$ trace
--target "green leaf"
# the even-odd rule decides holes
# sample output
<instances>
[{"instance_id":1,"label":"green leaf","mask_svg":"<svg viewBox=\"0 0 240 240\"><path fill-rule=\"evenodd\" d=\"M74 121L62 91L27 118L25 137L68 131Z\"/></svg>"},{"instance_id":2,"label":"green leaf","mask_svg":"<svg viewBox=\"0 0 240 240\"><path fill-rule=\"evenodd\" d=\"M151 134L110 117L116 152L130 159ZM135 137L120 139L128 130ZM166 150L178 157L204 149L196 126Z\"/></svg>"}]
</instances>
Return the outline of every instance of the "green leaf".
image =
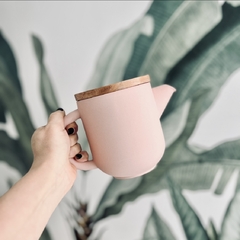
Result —
<instances>
[{"instance_id":1,"label":"green leaf","mask_svg":"<svg viewBox=\"0 0 240 240\"><path fill-rule=\"evenodd\" d=\"M44 52L42 44L40 40L37 36L33 35L32 34L32 39L35 51L36 56L39 64L40 72L40 83L41 95L45 108L47 115L49 115L53 112L59 107L53 88L49 75L44 64Z\"/></svg>"},{"instance_id":2,"label":"green leaf","mask_svg":"<svg viewBox=\"0 0 240 240\"><path fill-rule=\"evenodd\" d=\"M5 71L0 71L0 101L3 105L10 113L12 117L19 135L19 147L21 148L21 152L24 156L23 161L27 169L29 169L32 163L32 159L33 159L31 146L30 141L33 133L35 129L34 128L27 109L26 105L23 100L21 95L18 90L11 82L9 79L9 75ZM0 60L0 69L4 69L5 63Z\"/></svg>"},{"instance_id":3,"label":"green leaf","mask_svg":"<svg viewBox=\"0 0 240 240\"><path fill-rule=\"evenodd\" d=\"M167 180L169 185L169 189L171 194L173 205L179 216L181 220L182 225L186 235L187 239L196 240L207 240L209 239L207 234L199 218L193 209L188 203L186 199L184 197L179 186L178 186L172 181L170 177L168 177Z\"/></svg>"},{"instance_id":4,"label":"green leaf","mask_svg":"<svg viewBox=\"0 0 240 240\"><path fill-rule=\"evenodd\" d=\"M123 79L130 79L135 77L139 75L139 71L142 65L146 58L148 52L159 33L164 26L170 19L174 12L177 10L184 0L183 1L179 0L180 1L153 1L150 7L146 13L145 15L147 16L151 16L154 22L154 27L153 32L151 35L147 35L141 34L139 36L136 40L134 44L134 47L132 55L128 65L127 65Z\"/></svg>"},{"instance_id":5,"label":"green leaf","mask_svg":"<svg viewBox=\"0 0 240 240\"><path fill-rule=\"evenodd\" d=\"M40 238L38 239L41 240L50 240L53 238L51 238L49 233L47 229L48 228L45 228Z\"/></svg>"},{"instance_id":6,"label":"green leaf","mask_svg":"<svg viewBox=\"0 0 240 240\"><path fill-rule=\"evenodd\" d=\"M215 90L206 103L210 105L217 95L219 90L231 74L240 67L240 56L238 53L240 50L240 8L235 8L226 3L223 6L223 17L220 23L199 42L169 73L164 83L174 86L177 90L176 95L175 93L163 114L162 118L165 117L175 109L180 106L188 99L195 94L195 92L202 88L208 88Z\"/></svg>"},{"instance_id":7,"label":"green leaf","mask_svg":"<svg viewBox=\"0 0 240 240\"><path fill-rule=\"evenodd\" d=\"M213 222L210 220L209 224L207 228L207 233L210 240L218 240L218 235L215 227Z\"/></svg>"},{"instance_id":8,"label":"green leaf","mask_svg":"<svg viewBox=\"0 0 240 240\"><path fill-rule=\"evenodd\" d=\"M155 26L157 27L158 20L162 25L158 30L158 34L157 38L155 30L152 38L142 37L136 41L134 52L128 68L126 71L125 75L132 78L140 68L141 64L135 67L134 62L138 63L140 58L146 61L145 55L149 48L150 48L148 55L149 59L149 68L146 69L146 73L150 74L153 86L158 85L167 81L163 79L175 64L193 48L195 44L219 22L221 18L221 5L216 1L209 2L207 1L185 1L187 2L175 1L171 2L167 1L153 2L155 9L160 9L151 14L155 17ZM184 106L185 102L170 108L171 100L161 119L167 144L171 143L181 132L184 126L183 124L186 120L184 111L187 110L188 104L185 109ZM219 82L214 93L206 99L206 109L212 102L223 83ZM182 84L182 89L178 87L174 97L181 96L184 89L185 84ZM180 84L185 81L185 76L182 76L175 80ZM184 66L190 64L191 59L183 63L179 69L179 73ZM198 51L198 55L194 54L194 58L199 58L203 52ZM202 29L198 33L201 35L195 34L196 29ZM189 18L195 16L196 14L196 19L189 21ZM190 98L192 93L187 92L189 96L185 96ZM203 20L209 23L207 24L202 24ZM174 82L169 84L174 86ZM179 27L177 24L183 24ZM207 88L208 86L200 85ZM180 48L179 44L183 44ZM217 75L215 79L219 79ZM173 76L173 81L176 79ZM150 56L155 57L151 59ZM159 42L157 46L158 39ZM179 119L182 121L177 121Z\"/></svg>"},{"instance_id":9,"label":"green leaf","mask_svg":"<svg viewBox=\"0 0 240 240\"><path fill-rule=\"evenodd\" d=\"M205 152L197 154L197 161L175 164L175 166L172 166L168 173L174 181L178 183L182 188L192 190L207 189L211 188L215 177L219 170L223 170L221 177L215 190L215 193L220 194L222 193L231 176L233 172L236 168L240 168L240 153L239 148L240 140L234 140L221 144L214 148ZM162 184L162 188L165 188L166 182L165 184L163 180Z\"/></svg>"},{"instance_id":10,"label":"green leaf","mask_svg":"<svg viewBox=\"0 0 240 240\"><path fill-rule=\"evenodd\" d=\"M184 1L171 16L161 30L150 48L141 68L140 67L139 75L149 74L150 75L153 86L157 86L163 83L168 72L181 58L193 48L197 42L211 30L221 19L221 7L217 1ZM164 1L159 3L159 5L164 5L169 4L169 1ZM172 4L175 9L176 5Z\"/></svg>"},{"instance_id":11,"label":"green leaf","mask_svg":"<svg viewBox=\"0 0 240 240\"><path fill-rule=\"evenodd\" d=\"M240 192L238 191L237 190L227 209L225 215L223 219L221 231L220 240L230 240L228 239L235 240L239 240L240 222L240 213L239 209L240 201Z\"/></svg>"},{"instance_id":12,"label":"green leaf","mask_svg":"<svg viewBox=\"0 0 240 240\"><path fill-rule=\"evenodd\" d=\"M168 226L161 218L153 206L151 214L148 219L144 230L143 236L143 240L152 240L150 239L157 240L175 240L175 238Z\"/></svg>"},{"instance_id":13,"label":"green leaf","mask_svg":"<svg viewBox=\"0 0 240 240\"><path fill-rule=\"evenodd\" d=\"M218 184L214 192L215 194L220 195L222 194L224 190L232 175L234 171L234 169L232 168L229 169L225 168L220 180L218 183Z\"/></svg>"},{"instance_id":14,"label":"green leaf","mask_svg":"<svg viewBox=\"0 0 240 240\"><path fill-rule=\"evenodd\" d=\"M236 51L237 47L240 51L239 39L240 39L239 31L240 23L239 18L240 8L234 8L227 4L223 4L223 19L205 38L198 43L196 47L187 54L169 73L165 82L176 87L177 91L173 96L170 102L165 110L161 119L166 141L171 143L180 135L186 121L185 115L188 108L189 99L200 89L212 89L212 90L203 103L202 113L206 111L215 99L221 88L227 79L240 65L240 58ZM231 172L224 172L224 176L227 180L231 176ZM216 189L216 193L222 193L222 188ZM224 188L224 184L220 185ZM184 105L185 107L181 109Z\"/></svg>"},{"instance_id":15,"label":"green leaf","mask_svg":"<svg viewBox=\"0 0 240 240\"><path fill-rule=\"evenodd\" d=\"M168 172L168 173L175 182L177 182L180 187L184 189L188 189L193 191L200 190L206 190L211 188L216 175L220 171L218 170L228 171L229 169L238 168L240 167L240 161L238 160L223 159L223 160L219 159L218 161L213 161L210 159L204 160L198 160L194 162L183 162L178 164L172 165ZM159 189L166 189L166 182L164 178L159 184Z\"/></svg>"},{"instance_id":16,"label":"green leaf","mask_svg":"<svg viewBox=\"0 0 240 240\"><path fill-rule=\"evenodd\" d=\"M92 220L96 222L97 221L112 214L111 207L114 206L116 207L115 210L120 213L122 206L118 206L119 196L131 193L131 191L135 189L139 184L140 180L140 178L129 179L125 180L120 180L113 178L103 195L93 216L92 215ZM110 210L108 209L110 206Z\"/></svg>"},{"instance_id":17,"label":"green leaf","mask_svg":"<svg viewBox=\"0 0 240 240\"><path fill-rule=\"evenodd\" d=\"M5 71L9 75L9 79L8 79L16 88L19 92L20 93L22 94L22 91L20 81L18 75L18 73L16 61L12 50L10 46L4 37L1 31L0 32L0 58L1 60L4 64L4 69L0 69L0 71ZM5 116L6 109L3 106L1 102L0 103L0 122L4 122L6 121Z\"/></svg>"},{"instance_id":18,"label":"green leaf","mask_svg":"<svg viewBox=\"0 0 240 240\"><path fill-rule=\"evenodd\" d=\"M171 112L168 116L161 120L161 123L165 140L166 147L169 147L181 134L187 123L187 119L189 111L191 104L191 100L187 100L183 105L179 107L174 111Z\"/></svg>"},{"instance_id":19,"label":"green leaf","mask_svg":"<svg viewBox=\"0 0 240 240\"><path fill-rule=\"evenodd\" d=\"M10 165L15 168L23 175L27 172L28 169L27 168L22 161L21 158L25 157L21 155L21 149L19 146L19 141L10 138L5 131L1 130L0 131L0 160L7 162Z\"/></svg>"},{"instance_id":20,"label":"green leaf","mask_svg":"<svg viewBox=\"0 0 240 240\"><path fill-rule=\"evenodd\" d=\"M226 1L229 3L233 6L235 7L240 6L240 1L234 0L230 0L232 1Z\"/></svg>"},{"instance_id":21,"label":"green leaf","mask_svg":"<svg viewBox=\"0 0 240 240\"><path fill-rule=\"evenodd\" d=\"M218 161L222 159L240 159L240 153L239 148L240 144L240 140L233 140L235 141L230 141L222 144L218 146L213 149L202 154L202 159L212 159L216 161ZM234 168L229 168L225 167L225 169L223 173L216 189L215 190L215 194L222 194L222 193L226 186L234 171Z\"/></svg>"},{"instance_id":22,"label":"green leaf","mask_svg":"<svg viewBox=\"0 0 240 240\"><path fill-rule=\"evenodd\" d=\"M167 142L175 140L178 134L180 134L183 128L183 123L186 122L185 113L180 111L180 108L187 104L189 98L202 88L212 89L211 94L208 95L205 100L205 109L203 108L202 113L207 110L214 100L225 81L240 65L240 58L237 52L240 51L240 46L239 42L240 36L239 32L240 24L239 16L240 12L240 8L234 8L227 4L223 4L223 20L193 48L170 72L164 82L176 87L177 91L173 96L170 102L165 110L161 119L164 129L170 129L170 132L166 136ZM217 192L221 193L222 189L216 189ZM171 120L170 116L172 115L176 115ZM175 119L180 119L179 124ZM173 135L173 129L176 130ZM170 135L172 139L168 140Z\"/></svg>"},{"instance_id":23,"label":"green leaf","mask_svg":"<svg viewBox=\"0 0 240 240\"><path fill-rule=\"evenodd\" d=\"M236 139L238 140L230 141L226 142L219 145L212 149L212 150L202 153L202 158L207 159L214 159L217 161L220 159L240 159L240 151L238 151L239 149L240 143L240 139Z\"/></svg>"},{"instance_id":24,"label":"green leaf","mask_svg":"<svg viewBox=\"0 0 240 240\"><path fill-rule=\"evenodd\" d=\"M123 80L124 72L126 68L133 51L134 43L140 34L151 34L153 27L153 21L151 16L144 16L139 20L137 21L131 26L127 29L122 30L113 35L105 45L98 58L93 76L91 78L89 83L88 88L94 88L109 84Z\"/></svg>"}]
</instances>

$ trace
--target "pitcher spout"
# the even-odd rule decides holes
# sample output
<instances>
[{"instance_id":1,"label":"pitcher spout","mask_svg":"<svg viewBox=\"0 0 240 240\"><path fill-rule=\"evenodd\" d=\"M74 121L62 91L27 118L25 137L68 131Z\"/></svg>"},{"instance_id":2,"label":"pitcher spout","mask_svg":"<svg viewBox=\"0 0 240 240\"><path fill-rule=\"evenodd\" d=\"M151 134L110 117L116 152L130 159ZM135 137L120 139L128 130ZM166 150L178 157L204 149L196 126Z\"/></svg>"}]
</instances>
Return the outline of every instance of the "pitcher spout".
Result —
<instances>
[{"instance_id":1,"label":"pitcher spout","mask_svg":"<svg viewBox=\"0 0 240 240\"><path fill-rule=\"evenodd\" d=\"M152 89L153 90L153 94L159 111L159 118L160 118L168 103L172 96L172 95L176 90L175 88L166 84L159 86Z\"/></svg>"}]
</instances>

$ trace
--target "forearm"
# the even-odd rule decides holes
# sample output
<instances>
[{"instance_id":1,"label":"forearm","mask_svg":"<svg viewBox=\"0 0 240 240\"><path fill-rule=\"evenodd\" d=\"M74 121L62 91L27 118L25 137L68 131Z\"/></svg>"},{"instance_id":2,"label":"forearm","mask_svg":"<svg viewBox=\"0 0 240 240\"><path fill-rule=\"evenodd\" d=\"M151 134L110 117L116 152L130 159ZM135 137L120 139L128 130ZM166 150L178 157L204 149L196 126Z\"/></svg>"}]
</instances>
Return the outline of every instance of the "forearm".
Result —
<instances>
[{"instance_id":1,"label":"forearm","mask_svg":"<svg viewBox=\"0 0 240 240\"><path fill-rule=\"evenodd\" d=\"M33 168L17 183L4 195L0 199L0 239L3 240L29 240L34 240L39 238L51 215L56 207L68 190L68 186L58 186L63 183L60 181L56 181L56 177L53 172L49 171L48 166L42 166L38 168Z\"/></svg>"},{"instance_id":2,"label":"forearm","mask_svg":"<svg viewBox=\"0 0 240 240\"><path fill-rule=\"evenodd\" d=\"M75 166L70 163L69 159L73 159L77 153L81 152L81 146L77 142L78 138L77 133L78 128L76 123L71 123L66 127L64 123L65 112L61 110L50 114L47 125L37 129L34 133L31 140L34 158L33 164L29 172L5 194L0 199L0 240L38 240L51 215L61 200L74 183L77 175L77 170ZM73 128L74 131L68 132L68 128Z\"/></svg>"}]
</instances>

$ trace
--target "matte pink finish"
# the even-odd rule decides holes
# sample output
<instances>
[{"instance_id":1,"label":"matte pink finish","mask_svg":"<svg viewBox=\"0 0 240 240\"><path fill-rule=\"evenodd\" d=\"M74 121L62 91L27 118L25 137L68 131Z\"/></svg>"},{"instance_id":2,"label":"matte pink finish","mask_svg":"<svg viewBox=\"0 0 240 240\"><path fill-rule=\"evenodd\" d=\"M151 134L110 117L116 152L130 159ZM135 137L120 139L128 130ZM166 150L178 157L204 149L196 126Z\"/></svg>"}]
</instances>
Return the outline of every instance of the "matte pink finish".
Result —
<instances>
[{"instance_id":1,"label":"matte pink finish","mask_svg":"<svg viewBox=\"0 0 240 240\"><path fill-rule=\"evenodd\" d=\"M162 113L175 90L172 86L164 85L152 89L150 83L145 83L139 85L99 96L83 100L77 102L78 109L68 114L65 118L66 125L81 118L89 143L93 158L93 160L82 163L70 160L78 169L87 170L98 168L104 172L117 178L124 179L136 177L153 170L162 157L165 149L165 143L161 125L159 119Z\"/></svg>"}]
</instances>

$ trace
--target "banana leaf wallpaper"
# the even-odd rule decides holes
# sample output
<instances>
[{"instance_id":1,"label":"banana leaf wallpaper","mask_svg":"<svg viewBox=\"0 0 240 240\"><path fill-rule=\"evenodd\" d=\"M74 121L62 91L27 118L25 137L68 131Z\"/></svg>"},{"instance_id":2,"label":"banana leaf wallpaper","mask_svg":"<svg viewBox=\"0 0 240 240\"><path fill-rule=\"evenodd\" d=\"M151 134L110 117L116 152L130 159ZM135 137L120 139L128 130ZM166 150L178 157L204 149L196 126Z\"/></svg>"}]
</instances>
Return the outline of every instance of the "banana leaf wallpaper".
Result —
<instances>
[{"instance_id":1,"label":"banana leaf wallpaper","mask_svg":"<svg viewBox=\"0 0 240 240\"><path fill-rule=\"evenodd\" d=\"M30 142L34 130L46 121L48 115L61 106L68 112L76 108L74 97L68 98L66 91L78 92L148 74L150 74L152 87L164 84L169 84L177 89L160 120L162 125L166 142L166 150L162 159L154 170L140 177L126 180L119 180L106 175L99 170L94 170L87 172L79 171L77 181L55 211L40 239L45 240L186 240L239 240L240 223L240 127L240 112L239 108L240 96L240 1L180 1L98 2L0 2L0 196L28 171L32 162L32 154ZM78 36L85 37L90 44L82 46L82 53L76 45L75 55L83 56L81 61L75 62L76 56L70 56L66 50L72 45L71 30ZM22 33L17 26L22 22L39 22L27 36L17 38L15 32ZM203 144L194 144L194 138L208 116L215 113L217 106L220 111L217 117L205 122L206 129L202 129ZM79 141L84 149L90 150L81 127L79 133ZM23 62L30 65L29 72L34 72L35 78L27 81L29 75L22 70ZM78 77L64 69L64 65L71 65L71 68L80 69ZM22 49L18 39L25 39L28 43L28 49ZM82 79L80 70L85 68L89 72L87 80ZM100 24L103 19L111 28L111 34ZM65 20L73 23L66 28L61 25ZM92 18L92 23L88 25L88 21L80 21L81 18ZM54 31L63 32L64 38L57 36ZM40 14L29 14L25 7ZM22 57L27 51L33 58ZM88 58L88 52L94 51L93 58ZM32 101L40 102L33 110ZM26 92L33 92L30 99L26 97ZM235 105L224 105L223 103L234 101ZM60 62L62 67L57 70L55 65ZM232 124L225 121L226 117L232 120ZM65 76L58 81L55 76ZM55 55L54 51L58 52L62 59ZM217 130L212 131L213 126L219 126ZM56 35L54 40L50 38L51 34ZM48 25L41 22L44 17ZM99 39L93 34L98 31ZM75 10L79 16L70 13ZM229 93L224 99L224 91ZM90 12L84 12L85 6ZM49 29L43 34L43 28ZM99 51L94 45L99 44ZM55 46L53 51L49 46ZM231 125L233 130L229 133Z\"/></svg>"}]
</instances>

